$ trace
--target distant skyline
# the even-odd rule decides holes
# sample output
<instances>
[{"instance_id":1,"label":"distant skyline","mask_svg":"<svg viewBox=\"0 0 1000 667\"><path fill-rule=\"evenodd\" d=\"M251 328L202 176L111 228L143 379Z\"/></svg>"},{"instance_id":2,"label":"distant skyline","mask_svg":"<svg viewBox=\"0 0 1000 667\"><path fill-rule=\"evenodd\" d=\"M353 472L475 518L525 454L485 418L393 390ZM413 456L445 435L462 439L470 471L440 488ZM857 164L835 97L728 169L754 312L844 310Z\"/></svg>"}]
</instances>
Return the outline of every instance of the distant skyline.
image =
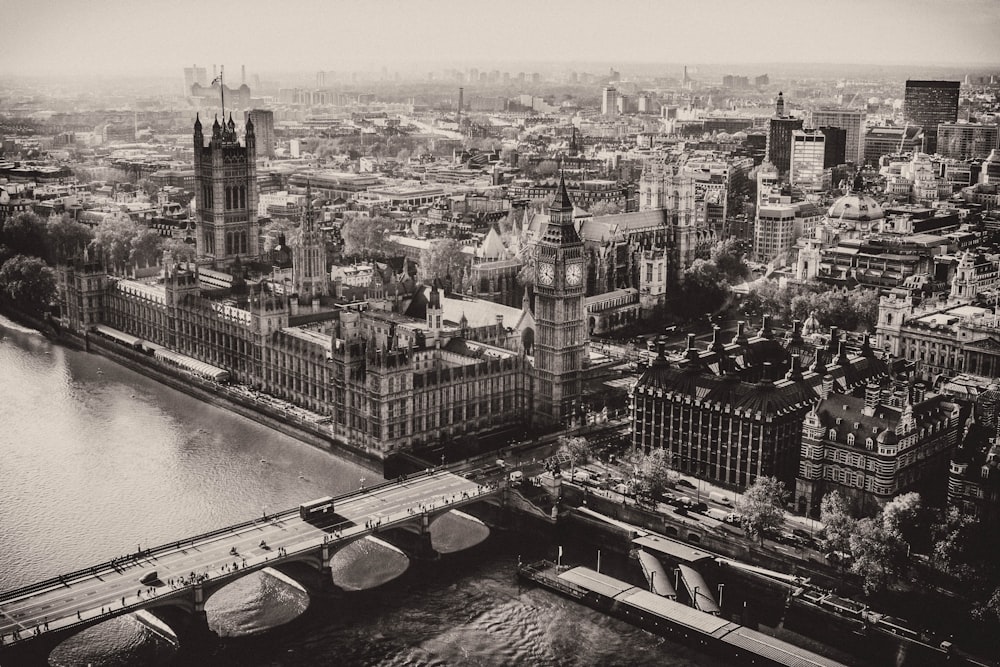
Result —
<instances>
[{"instance_id":1,"label":"distant skyline","mask_svg":"<svg viewBox=\"0 0 1000 667\"><path fill-rule=\"evenodd\" d=\"M0 45L0 73L9 74L177 75L184 66L227 63L229 81L238 81L241 63L251 72L390 69L404 72L516 62L604 62L625 67L630 63L831 63L887 65L1000 65L1000 1L994 0L752 0L678 1L506 0L488 3L475 0L314 0L213 2L206 0L139 2L124 0L2 0L7 29Z\"/></svg>"}]
</instances>

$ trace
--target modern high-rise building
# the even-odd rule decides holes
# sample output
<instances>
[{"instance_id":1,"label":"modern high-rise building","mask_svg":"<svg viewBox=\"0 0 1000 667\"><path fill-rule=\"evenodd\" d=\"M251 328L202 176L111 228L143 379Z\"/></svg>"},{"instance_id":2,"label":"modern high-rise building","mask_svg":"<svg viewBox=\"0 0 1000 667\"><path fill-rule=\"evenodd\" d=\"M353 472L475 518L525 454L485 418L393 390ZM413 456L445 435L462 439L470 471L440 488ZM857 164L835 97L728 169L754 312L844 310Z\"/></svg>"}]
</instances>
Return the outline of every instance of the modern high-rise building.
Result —
<instances>
[{"instance_id":1,"label":"modern high-rise building","mask_svg":"<svg viewBox=\"0 0 1000 667\"><path fill-rule=\"evenodd\" d=\"M937 152L944 157L960 160L967 160L975 158L986 158L998 145L998 126L968 123L943 123L938 125Z\"/></svg>"},{"instance_id":2,"label":"modern high-rise building","mask_svg":"<svg viewBox=\"0 0 1000 667\"><path fill-rule=\"evenodd\" d=\"M603 89L602 96L602 102L601 113L606 116L611 115L611 116L618 115L619 104L618 101L618 92L616 88L608 86Z\"/></svg>"},{"instance_id":3,"label":"modern high-rise building","mask_svg":"<svg viewBox=\"0 0 1000 667\"><path fill-rule=\"evenodd\" d=\"M228 264L238 257L253 259L258 256L259 223L257 218L258 196L256 177L256 140L254 124L250 119L246 123L244 144L240 143L231 114L228 122L220 123L216 117L207 146L199 117L195 120L193 140L197 223L196 247L199 256L209 256Z\"/></svg>"},{"instance_id":4,"label":"modern high-rise building","mask_svg":"<svg viewBox=\"0 0 1000 667\"><path fill-rule=\"evenodd\" d=\"M904 118L907 123L920 126L924 129L923 151L933 155L937 150L937 128L940 123L952 123L957 122L960 81L941 81L907 80L904 99Z\"/></svg>"},{"instance_id":5,"label":"modern high-rise building","mask_svg":"<svg viewBox=\"0 0 1000 667\"><path fill-rule=\"evenodd\" d=\"M774 165L782 176L787 175L790 165L792 142L792 132L803 129L803 120L799 118L793 118L785 114L783 94L779 92L776 102L776 115L770 119L768 132L766 153L767 157Z\"/></svg>"},{"instance_id":6,"label":"modern high-rise building","mask_svg":"<svg viewBox=\"0 0 1000 667\"><path fill-rule=\"evenodd\" d=\"M845 109L820 109L812 112L812 127L831 127L840 128L846 131L844 160L858 165L863 161L865 136L864 129L866 117L865 111Z\"/></svg>"},{"instance_id":7,"label":"modern high-rise building","mask_svg":"<svg viewBox=\"0 0 1000 667\"><path fill-rule=\"evenodd\" d=\"M789 180L791 185L814 191L822 189L825 153L825 136L820 130L811 129L807 130L795 130L792 134L792 145L790 157Z\"/></svg>"},{"instance_id":8,"label":"modern high-rise building","mask_svg":"<svg viewBox=\"0 0 1000 667\"><path fill-rule=\"evenodd\" d=\"M537 332L535 347L535 367L537 378L535 401L536 419L540 424L569 425L578 409L582 391L581 378L587 343L585 299L586 273L583 242L576 229L573 217L573 205L562 178L555 199L549 209L549 220L544 234L535 247L537 281L535 303L535 317Z\"/></svg>"},{"instance_id":9,"label":"modern high-rise building","mask_svg":"<svg viewBox=\"0 0 1000 667\"><path fill-rule=\"evenodd\" d=\"M839 127L822 126L819 129L823 134L825 138L824 147L824 168L830 168L846 163L846 155L847 130Z\"/></svg>"},{"instance_id":10,"label":"modern high-rise building","mask_svg":"<svg viewBox=\"0 0 1000 667\"><path fill-rule=\"evenodd\" d=\"M275 152L274 116L272 110L253 109L244 113L244 122L252 122L255 131L256 139L256 153L257 157L275 158Z\"/></svg>"},{"instance_id":11,"label":"modern high-rise building","mask_svg":"<svg viewBox=\"0 0 1000 667\"><path fill-rule=\"evenodd\" d=\"M184 75L185 83L184 92L185 96L190 96L192 92L192 86L196 84L201 86L205 86L207 82L206 73L206 68L193 65L189 68L184 68Z\"/></svg>"}]
</instances>

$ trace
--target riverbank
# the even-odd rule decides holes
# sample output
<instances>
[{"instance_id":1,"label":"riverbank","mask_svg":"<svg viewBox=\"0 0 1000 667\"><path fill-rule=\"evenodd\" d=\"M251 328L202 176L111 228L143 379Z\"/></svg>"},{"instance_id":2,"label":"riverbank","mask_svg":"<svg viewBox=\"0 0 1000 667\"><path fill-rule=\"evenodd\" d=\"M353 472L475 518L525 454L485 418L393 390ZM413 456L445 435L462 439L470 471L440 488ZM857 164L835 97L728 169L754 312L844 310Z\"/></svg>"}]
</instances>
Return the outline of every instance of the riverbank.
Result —
<instances>
[{"instance_id":1,"label":"riverbank","mask_svg":"<svg viewBox=\"0 0 1000 667\"><path fill-rule=\"evenodd\" d=\"M178 368L158 363L154 358L113 342L89 335L80 335L19 310L5 302L0 304L0 313L15 323L35 330L56 344L100 355L176 390L223 408L303 442L360 465L379 474L384 474L384 461L374 453L342 441L334 437L319 424L312 424L296 419L277 408L252 399L225 386L192 375Z\"/></svg>"}]
</instances>

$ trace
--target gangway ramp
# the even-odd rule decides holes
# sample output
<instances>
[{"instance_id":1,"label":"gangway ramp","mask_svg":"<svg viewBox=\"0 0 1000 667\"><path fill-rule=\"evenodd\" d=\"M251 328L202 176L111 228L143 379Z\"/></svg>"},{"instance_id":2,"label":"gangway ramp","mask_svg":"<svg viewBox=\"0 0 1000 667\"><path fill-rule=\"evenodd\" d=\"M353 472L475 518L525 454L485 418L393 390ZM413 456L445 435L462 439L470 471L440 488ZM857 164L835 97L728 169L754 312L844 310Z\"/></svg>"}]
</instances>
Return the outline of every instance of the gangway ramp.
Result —
<instances>
[{"instance_id":1,"label":"gangway ramp","mask_svg":"<svg viewBox=\"0 0 1000 667\"><path fill-rule=\"evenodd\" d=\"M650 585L651 592L661 596L676 600L677 595L676 592L659 560L651 554L644 551L638 551L638 558L647 581Z\"/></svg>"},{"instance_id":2,"label":"gangway ramp","mask_svg":"<svg viewBox=\"0 0 1000 667\"><path fill-rule=\"evenodd\" d=\"M701 574L691 567L682 563L678 565L680 572L680 577L695 607L699 610L708 613L717 615L721 613L721 609L712 596L709 587Z\"/></svg>"},{"instance_id":3,"label":"gangway ramp","mask_svg":"<svg viewBox=\"0 0 1000 667\"><path fill-rule=\"evenodd\" d=\"M696 549L682 542L651 534L646 534L633 539L633 544L643 550L663 557L672 562L683 563L690 565L713 559L714 555L702 550Z\"/></svg>"}]
</instances>

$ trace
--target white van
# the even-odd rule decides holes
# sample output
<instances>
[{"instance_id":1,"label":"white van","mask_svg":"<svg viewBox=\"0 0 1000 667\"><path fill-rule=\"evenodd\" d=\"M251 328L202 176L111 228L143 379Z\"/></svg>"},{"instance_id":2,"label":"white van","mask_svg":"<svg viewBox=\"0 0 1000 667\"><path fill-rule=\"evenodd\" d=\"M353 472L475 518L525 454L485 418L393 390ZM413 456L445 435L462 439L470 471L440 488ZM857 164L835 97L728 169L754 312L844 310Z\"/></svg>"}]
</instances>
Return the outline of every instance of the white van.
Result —
<instances>
[{"instance_id":1,"label":"white van","mask_svg":"<svg viewBox=\"0 0 1000 667\"><path fill-rule=\"evenodd\" d=\"M519 470L516 470L509 473L509 480L510 484L515 485L520 484L523 480L523 472Z\"/></svg>"}]
</instances>

